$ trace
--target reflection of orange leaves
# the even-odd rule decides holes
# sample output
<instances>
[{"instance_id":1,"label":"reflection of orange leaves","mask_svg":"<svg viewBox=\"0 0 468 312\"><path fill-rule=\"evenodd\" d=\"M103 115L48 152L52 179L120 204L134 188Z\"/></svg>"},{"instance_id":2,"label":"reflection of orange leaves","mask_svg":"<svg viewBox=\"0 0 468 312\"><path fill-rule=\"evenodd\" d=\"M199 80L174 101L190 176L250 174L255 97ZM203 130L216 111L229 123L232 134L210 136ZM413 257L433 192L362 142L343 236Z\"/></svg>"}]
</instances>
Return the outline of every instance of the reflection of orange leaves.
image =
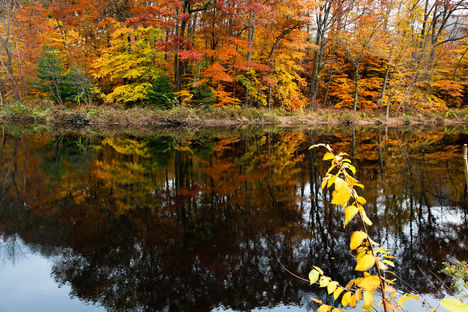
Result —
<instances>
[{"instance_id":1,"label":"reflection of orange leaves","mask_svg":"<svg viewBox=\"0 0 468 312\"><path fill-rule=\"evenodd\" d=\"M236 138L220 138L222 139L218 139L216 146L212 149L217 152L225 150L232 149L232 147L231 145L235 143L240 141L240 139Z\"/></svg>"},{"instance_id":2,"label":"reflection of orange leaves","mask_svg":"<svg viewBox=\"0 0 468 312\"><path fill-rule=\"evenodd\" d=\"M116 181L127 184L138 183L140 180L142 175L144 175L144 169L141 163L124 162L120 162L115 160L108 162L102 162L96 160L94 164L93 169L94 175L105 183L111 185Z\"/></svg>"},{"instance_id":3,"label":"reflection of orange leaves","mask_svg":"<svg viewBox=\"0 0 468 312\"><path fill-rule=\"evenodd\" d=\"M178 151L187 152L191 151L191 150L190 146L177 146L175 149Z\"/></svg>"},{"instance_id":4,"label":"reflection of orange leaves","mask_svg":"<svg viewBox=\"0 0 468 312\"><path fill-rule=\"evenodd\" d=\"M116 204L116 208L114 212L116 216L117 215L118 216L128 212L129 211L131 207L127 204L118 199L115 203Z\"/></svg>"},{"instance_id":5,"label":"reflection of orange leaves","mask_svg":"<svg viewBox=\"0 0 468 312\"><path fill-rule=\"evenodd\" d=\"M85 197L83 193L79 192L80 193L74 192L73 197L75 203L77 204L81 204L85 199Z\"/></svg>"},{"instance_id":6,"label":"reflection of orange leaves","mask_svg":"<svg viewBox=\"0 0 468 312\"><path fill-rule=\"evenodd\" d=\"M226 175L225 172L229 170L234 165L231 163L220 163L222 164L214 165L212 167L206 168L202 168L201 171L209 175L215 180L217 180Z\"/></svg>"},{"instance_id":7,"label":"reflection of orange leaves","mask_svg":"<svg viewBox=\"0 0 468 312\"><path fill-rule=\"evenodd\" d=\"M203 191L203 189L199 187L193 187L191 188L183 187L179 189L178 194L184 196L194 197L199 195L199 193Z\"/></svg>"},{"instance_id":8,"label":"reflection of orange leaves","mask_svg":"<svg viewBox=\"0 0 468 312\"><path fill-rule=\"evenodd\" d=\"M121 154L128 155L137 155L143 157L148 157L149 155L147 151L146 143L130 139L112 138L107 138L102 141L101 145L103 146L108 145L112 147L115 151Z\"/></svg>"},{"instance_id":9,"label":"reflection of orange leaves","mask_svg":"<svg viewBox=\"0 0 468 312\"><path fill-rule=\"evenodd\" d=\"M268 175L269 174L265 171L260 172L244 175L236 175L233 179L233 181L238 182L253 181L257 180L261 180L267 177Z\"/></svg>"}]
</instances>

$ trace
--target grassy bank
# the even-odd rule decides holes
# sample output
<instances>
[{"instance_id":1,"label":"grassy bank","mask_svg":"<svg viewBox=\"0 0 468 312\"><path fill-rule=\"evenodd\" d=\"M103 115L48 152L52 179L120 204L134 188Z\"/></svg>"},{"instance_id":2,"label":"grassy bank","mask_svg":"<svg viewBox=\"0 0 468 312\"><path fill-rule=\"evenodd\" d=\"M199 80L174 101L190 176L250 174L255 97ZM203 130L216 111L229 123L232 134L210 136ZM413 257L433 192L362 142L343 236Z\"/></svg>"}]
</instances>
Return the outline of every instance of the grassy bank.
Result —
<instances>
[{"instance_id":1,"label":"grassy bank","mask_svg":"<svg viewBox=\"0 0 468 312\"><path fill-rule=\"evenodd\" d=\"M161 110L138 107L124 109L105 106L84 106L72 108L43 104L30 105L21 103L10 103L0 107L0 121L55 126L89 126L99 128L106 127L149 128L175 126L229 126L252 125L278 125L282 126L323 125L333 126L342 125L354 125L365 126L386 124L390 126L421 125L461 125L468 124L468 109L457 109L444 112L413 112L390 118L387 122L384 115L375 111L361 111L354 113L348 110L326 109L297 111L293 112L252 108L220 108L210 107L206 108L177 106L168 110Z\"/></svg>"}]
</instances>

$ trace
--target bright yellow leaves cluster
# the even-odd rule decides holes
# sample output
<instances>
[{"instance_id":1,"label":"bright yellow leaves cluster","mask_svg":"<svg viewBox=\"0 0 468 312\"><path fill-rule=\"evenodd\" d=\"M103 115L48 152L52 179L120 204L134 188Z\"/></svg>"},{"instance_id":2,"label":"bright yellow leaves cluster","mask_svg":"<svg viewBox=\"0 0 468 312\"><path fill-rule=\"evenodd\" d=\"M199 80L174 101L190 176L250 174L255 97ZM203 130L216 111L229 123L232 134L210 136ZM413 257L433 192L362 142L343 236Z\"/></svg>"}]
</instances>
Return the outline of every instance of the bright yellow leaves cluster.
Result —
<instances>
[{"instance_id":1,"label":"bright yellow leaves cluster","mask_svg":"<svg viewBox=\"0 0 468 312\"><path fill-rule=\"evenodd\" d=\"M318 267L314 266L314 268L309 274L309 278L311 285L319 281L319 287L328 289L327 290L328 295L333 295L335 302L341 295L341 303L343 307L347 307L348 305L353 308L356 307L357 303L362 300L364 301L365 305L369 305L373 303L373 295L372 291L376 289L378 286L373 289L368 291L360 289L354 292L351 289L356 280L351 281L346 287L341 287L337 281L333 281L328 277L324 275L322 270ZM343 311L342 309L335 308L329 305L323 304L318 298L313 300L321 304L322 304L318 310L319 311L330 311L334 312ZM368 283L367 279L365 283Z\"/></svg>"},{"instance_id":2,"label":"bright yellow leaves cluster","mask_svg":"<svg viewBox=\"0 0 468 312\"><path fill-rule=\"evenodd\" d=\"M334 185L334 190L332 194L332 204L343 206L345 210L345 218L344 227L359 213L363 221L368 225L372 225L371 221L367 216L363 207L362 207L367 201L362 197L357 195L357 193L354 189L356 186L361 188L365 187L349 174L356 174L356 168L351 163L350 159L346 158L347 154L341 153L335 156L332 152L330 146L321 144L319 145L314 145L314 147L319 146L325 146L329 151L324 155L323 160L331 160L332 163L322 183L322 189L328 188ZM353 197L354 201L352 205L347 206L347 202ZM333 174L331 172L338 168L337 172Z\"/></svg>"},{"instance_id":3,"label":"bright yellow leaves cluster","mask_svg":"<svg viewBox=\"0 0 468 312\"><path fill-rule=\"evenodd\" d=\"M403 306L404 301L417 298L409 294L399 295L391 285L395 280L389 280L384 276L388 272L388 266L394 267L394 263L388 259L393 258L390 254L390 250L381 247L368 236L367 227L373 224L366 214L364 207L367 201L356 192L355 187L364 188L353 175L357 172L345 153L335 155L329 145L319 144L311 147L324 147L328 150L322 159L331 161L331 165L323 180L322 185L323 190L334 186L331 203L343 207L345 216L344 227L358 215L361 222L362 231L355 231L351 236L349 249L356 252L356 262L355 271L363 272L363 277L353 279L344 287L340 286L338 282L332 281L330 277L325 276L323 271L315 265L309 274L310 284L318 283L320 288L326 288L328 295L333 295L335 301L341 297L341 305L355 307L361 300L365 303L361 307L363 311L371 311L376 305L384 305L384 311L396 310ZM318 299L313 299L321 305L318 311L344 311L332 306L324 304ZM375 301L376 291L380 291L380 300ZM369 270L373 270L377 273L372 275ZM393 302L399 297L397 303Z\"/></svg>"},{"instance_id":4,"label":"bright yellow leaves cluster","mask_svg":"<svg viewBox=\"0 0 468 312\"><path fill-rule=\"evenodd\" d=\"M101 50L101 56L95 59L92 65L92 75L98 81L100 86L97 90L98 95L104 102L109 104L116 103L130 103L145 102L148 98L148 93L152 86L152 84L162 73L163 53L154 49L154 46L162 36L159 29L152 27L144 27L135 28L127 27L121 23L116 22L112 25L116 29L112 34L109 44Z\"/></svg>"}]
</instances>

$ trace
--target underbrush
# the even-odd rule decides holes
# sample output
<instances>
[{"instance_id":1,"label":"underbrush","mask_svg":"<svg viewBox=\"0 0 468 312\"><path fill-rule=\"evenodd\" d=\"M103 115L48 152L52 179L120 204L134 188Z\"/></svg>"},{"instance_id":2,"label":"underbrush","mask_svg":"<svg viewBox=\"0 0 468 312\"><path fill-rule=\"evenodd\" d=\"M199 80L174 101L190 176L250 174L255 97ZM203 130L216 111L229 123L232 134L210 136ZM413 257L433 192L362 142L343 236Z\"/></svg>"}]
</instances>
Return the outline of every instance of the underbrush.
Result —
<instances>
[{"instance_id":1,"label":"underbrush","mask_svg":"<svg viewBox=\"0 0 468 312\"><path fill-rule=\"evenodd\" d=\"M17 101L13 101L15 102L10 102L1 107L0 112L0 116L5 119L23 121L36 123L40 123L44 121L47 116L50 112L49 106L45 104L27 105Z\"/></svg>"},{"instance_id":2,"label":"underbrush","mask_svg":"<svg viewBox=\"0 0 468 312\"><path fill-rule=\"evenodd\" d=\"M341 124L352 125L387 124L393 126L425 124L436 124L440 125L463 124L468 122L468 109L453 109L443 112L415 111L402 114L397 117L393 117L387 122L383 113L371 110L362 110L355 113L350 110L330 108L324 108L316 110L307 109L294 111L237 106L231 107L199 106L189 106L177 105L168 109L162 109L136 106L128 108L109 106L84 105L71 107L55 105L51 103L42 101L38 101L30 103L11 102L0 107L0 119L24 123L52 125L60 124L112 126L141 127L146 127L170 125L209 125L275 124L282 123L292 125L307 125L322 124L337 125Z\"/></svg>"}]
</instances>

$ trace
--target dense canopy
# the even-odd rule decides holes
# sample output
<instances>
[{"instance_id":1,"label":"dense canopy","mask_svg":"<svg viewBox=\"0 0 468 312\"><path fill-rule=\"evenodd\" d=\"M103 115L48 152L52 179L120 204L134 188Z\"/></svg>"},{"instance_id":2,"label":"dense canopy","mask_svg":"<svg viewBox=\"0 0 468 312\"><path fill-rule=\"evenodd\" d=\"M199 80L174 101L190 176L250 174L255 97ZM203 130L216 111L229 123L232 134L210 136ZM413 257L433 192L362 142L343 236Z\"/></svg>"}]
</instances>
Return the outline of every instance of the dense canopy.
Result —
<instances>
[{"instance_id":1,"label":"dense canopy","mask_svg":"<svg viewBox=\"0 0 468 312\"><path fill-rule=\"evenodd\" d=\"M466 2L462 0L333 0L324 1L304 0L158 0L152 1L130 0L0 0L0 100L23 99L48 95L55 103L72 102L79 103L92 101L103 104L168 106L176 104L195 105L278 107L292 110L305 107L371 108L388 108L395 111L405 108L442 110L463 105L467 73Z\"/></svg>"}]
</instances>

